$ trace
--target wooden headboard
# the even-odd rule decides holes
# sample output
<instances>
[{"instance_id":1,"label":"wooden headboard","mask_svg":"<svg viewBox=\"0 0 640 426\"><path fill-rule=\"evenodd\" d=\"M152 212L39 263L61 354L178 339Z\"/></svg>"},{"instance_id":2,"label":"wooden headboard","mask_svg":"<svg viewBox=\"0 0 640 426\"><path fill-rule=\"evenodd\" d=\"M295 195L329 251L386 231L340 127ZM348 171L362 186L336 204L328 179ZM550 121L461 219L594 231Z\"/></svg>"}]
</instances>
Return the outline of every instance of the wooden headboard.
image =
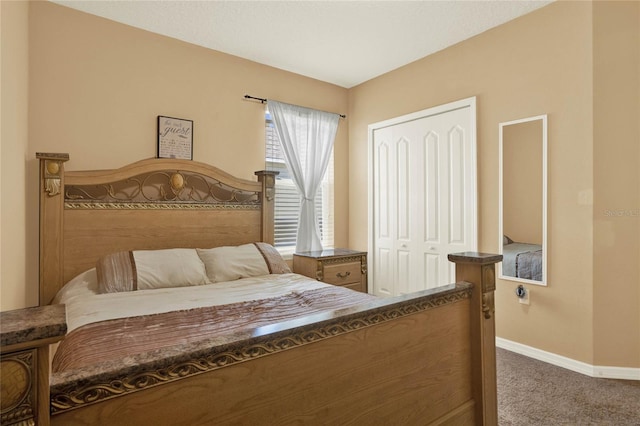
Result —
<instances>
[{"instance_id":1,"label":"wooden headboard","mask_svg":"<svg viewBox=\"0 0 640 426\"><path fill-rule=\"evenodd\" d=\"M275 172L257 171L258 182L236 178L215 167L195 161L171 159L146 159L112 170L76 171L64 172L64 164L69 158L68 154L36 153L40 162L40 305L49 304L59 289L76 275L95 266L97 259L106 254L124 250L159 249L176 247L193 248L206 248L262 241L273 244L273 204Z\"/></svg>"}]
</instances>

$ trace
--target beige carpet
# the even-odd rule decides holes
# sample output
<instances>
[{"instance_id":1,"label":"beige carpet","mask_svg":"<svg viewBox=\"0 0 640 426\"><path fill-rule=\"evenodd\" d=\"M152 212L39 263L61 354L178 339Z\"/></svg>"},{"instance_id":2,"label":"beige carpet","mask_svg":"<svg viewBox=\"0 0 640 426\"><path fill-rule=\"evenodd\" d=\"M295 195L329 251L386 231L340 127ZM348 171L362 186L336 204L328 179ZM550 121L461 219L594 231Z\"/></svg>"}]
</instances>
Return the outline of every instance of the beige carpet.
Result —
<instances>
[{"instance_id":1,"label":"beige carpet","mask_svg":"<svg viewBox=\"0 0 640 426\"><path fill-rule=\"evenodd\" d=\"M502 349L497 349L498 408L499 416L499 426L534 425L577 425L636 426L640 425L640 381L601 379L591 377L539 361Z\"/></svg>"}]
</instances>

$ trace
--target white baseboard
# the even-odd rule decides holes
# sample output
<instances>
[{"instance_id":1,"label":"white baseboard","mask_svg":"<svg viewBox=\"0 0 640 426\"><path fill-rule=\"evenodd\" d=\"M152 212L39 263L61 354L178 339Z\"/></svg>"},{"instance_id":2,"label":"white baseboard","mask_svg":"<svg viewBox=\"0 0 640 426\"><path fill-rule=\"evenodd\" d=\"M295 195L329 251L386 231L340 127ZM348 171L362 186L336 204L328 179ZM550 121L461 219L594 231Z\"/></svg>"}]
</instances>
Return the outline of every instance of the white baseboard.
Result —
<instances>
[{"instance_id":1,"label":"white baseboard","mask_svg":"<svg viewBox=\"0 0 640 426\"><path fill-rule=\"evenodd\" d=\"M596 366L562 356L519 343L496 337L496 346L513 352L579 373L598 378L634 380L640 380L640 368L609 367L607 366Z\"/></svg>"}]
</instances>

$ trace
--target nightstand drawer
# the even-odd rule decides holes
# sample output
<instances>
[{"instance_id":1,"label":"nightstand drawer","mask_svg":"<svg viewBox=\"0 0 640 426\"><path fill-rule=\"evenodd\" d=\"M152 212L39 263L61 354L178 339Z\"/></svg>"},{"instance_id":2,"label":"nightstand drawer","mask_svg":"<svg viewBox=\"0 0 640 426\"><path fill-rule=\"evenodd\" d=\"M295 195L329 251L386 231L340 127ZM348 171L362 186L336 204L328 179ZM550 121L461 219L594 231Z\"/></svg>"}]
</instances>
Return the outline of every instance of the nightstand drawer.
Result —
<instances>
[{"instance_id":1,"label":"nightstand drawer","mask_svg":"<svg viewBox=\"0 0 640 426\"><path fill-rule=\"evenodd\" d=\"M354 290L363 292L367 292L367 252L344 249L328 249L321 251L298 252L293 255L293 272L334 285L340 286Z\"/></svg>"},{"instance_id":2,"label":"nightstand drawer","mask_svg":"<svg viewBox=\"0 0 640 426\"><path fill-rule=\"evenodd\" d=\"M335 285L344 285L362 281L361 280L361 262L349 262L351 263L333 264L324 266L324 282Z\"/></svg>"}]
</instances>

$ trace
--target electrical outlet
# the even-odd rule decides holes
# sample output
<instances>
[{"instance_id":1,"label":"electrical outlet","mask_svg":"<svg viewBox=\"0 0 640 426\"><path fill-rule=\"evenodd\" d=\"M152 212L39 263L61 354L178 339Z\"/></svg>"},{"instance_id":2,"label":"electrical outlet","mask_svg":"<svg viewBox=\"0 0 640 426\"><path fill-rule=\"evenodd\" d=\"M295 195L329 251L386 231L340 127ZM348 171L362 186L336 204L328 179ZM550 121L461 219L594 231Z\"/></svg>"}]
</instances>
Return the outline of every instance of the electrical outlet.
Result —
<instances>
[{"instance_id":1,"label":"electrical outlet","mask_svg":"<svg viewBox=\"0 0 640 426\"><path fill-rule=\"evenodd\" d=\"M530 305L530 290L529 290L525 288L524 290L524 294L523 296L518 298L520 304L529 305Z\"/></svg>"}]
</instances>

